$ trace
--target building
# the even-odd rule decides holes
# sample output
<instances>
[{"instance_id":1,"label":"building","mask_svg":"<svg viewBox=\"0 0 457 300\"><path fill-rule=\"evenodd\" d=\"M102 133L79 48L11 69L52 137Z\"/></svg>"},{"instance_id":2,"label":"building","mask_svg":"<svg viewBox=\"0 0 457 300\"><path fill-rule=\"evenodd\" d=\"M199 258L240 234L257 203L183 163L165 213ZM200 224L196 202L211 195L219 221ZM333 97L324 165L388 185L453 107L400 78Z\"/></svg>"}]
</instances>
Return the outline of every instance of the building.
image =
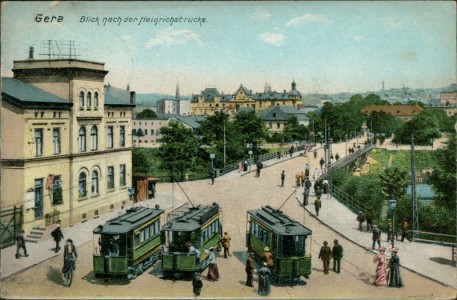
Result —
<instances>
[{"instance_id":1,"label":"building","mask_svg":"<svg viewBox=\"0 0 457 300\"><path fill-rule=\"evenodd\" d=\"M192 117L167 114L159 114L156 118L146 119L134 119L132 133L134 146L136 147L153 148L158 147L162 144L158 141L161 137L160 131L162 127L168 126L170 121L175 120L181 123L185 128L189 128L195 131L199 128L200 124Z\"/></svg>"},{"instance_id":2,"label":"building","mask_svg":"<svg viewBox=\"0 0 457 300\"><path fill-rule=\"evenodd\" d=\"M264 92L260 93L254 93L249 89L242 85L232 94L227 94L221 93L215 88L207 88L199 95L193 95L191 103L191 114L196 116L203 115L210 116L215 114L215 112L224 112L231 116L235 115L240 109L248 109L263 110L277 106L292 106L297 108L302 105L302 98L300 93L296 88L296 84L294 80L291 85L291 90L280 92L272 91L270 85L266 84Z\"/></svg>"},{"instance_id":3,"label":"building","mask_svg":"<svg viewBox=\"0 0 457 300\"><path fill-rule=\"evenodd\" d=\"M130 136L132 113L134 106L135 93L104 85L104 79L108 71L104 69L104 63L74 59L60 59L36 60L32 57L27 60L14 61L13 68L14 78L2 78L1 133L2 131L1 206L3 210L16 206L23 208L23 229L28 231L35 227L43 227L58 222L65 226L97 217L101 213L120 207L129 198L128 189L131 185L131 166L132 140Z\"/></svg>"},{"instance_id":4,"label":"building","mask_svg":"<svg viewBox=\"0 0 457 300\"><path fill-rule=\"evenodd\" d=\"M307 115L308 110L297 109L297 108L290 106L276 106L269 109L263 110L258 113L259 118L263 121L269 133L282 132L287 124L290 116L296 116L299 124L306 126L309 124L309 119Z\"/></svg>"},{"instance_id":5,"label":"building","mask_svg":"<svg viewBox=\"0 0 457 300\"><path fill-rule=\"evenodd\" d=\"M449 106L453 105L453 106L457 105L457 90L453 90L455 91L447 92L441 92L440 95L440 101L441 105Z\"/></svg>"},{"instance_id":6,"label":"building","mask_svg":"<svg viewBox=\"0 0 457 300\"><path fill-rule=\"evenodd\" d=\"M185 115L189 115L190 113L190 102L189 100L177 99L179 100L173 99L162 99L157 101L156 106L156 113L159 114L164 114Z\"/></svg>"},{"instance_id":7,"label":"building","mask_svg":"<svg viewBox=\"0 0 457 300\"><path fill-rule=\"evenodd\" d=\"M417 105L369 105L362 108L362 113L369 115L374 112L383 112L389 115L397 117L405 120L409 120L420 114L423 110L423 108Z\"/></svg>"}]
</instances>

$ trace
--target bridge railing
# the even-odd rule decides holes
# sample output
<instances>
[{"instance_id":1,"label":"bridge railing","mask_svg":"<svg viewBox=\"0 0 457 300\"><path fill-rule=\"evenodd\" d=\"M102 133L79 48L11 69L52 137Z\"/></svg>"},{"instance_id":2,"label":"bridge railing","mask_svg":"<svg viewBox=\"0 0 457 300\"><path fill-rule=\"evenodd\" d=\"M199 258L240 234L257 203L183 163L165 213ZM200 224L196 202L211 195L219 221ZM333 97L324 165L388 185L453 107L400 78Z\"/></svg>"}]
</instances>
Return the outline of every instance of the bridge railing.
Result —
<instances>
[{"instance_id":1,"label":"bridge railing","mask_svg":"<svg viewBox=\"0 0 457 300\"><path fill-rule=\"evenodd\" d=\"M331 195L339 201L349 208L354 212L357 213L359 210L366 211L366 205L363 203L357 200L353 197L347 193L340 189L334 186L331 189Z\"/></svg>"}]
</instances>

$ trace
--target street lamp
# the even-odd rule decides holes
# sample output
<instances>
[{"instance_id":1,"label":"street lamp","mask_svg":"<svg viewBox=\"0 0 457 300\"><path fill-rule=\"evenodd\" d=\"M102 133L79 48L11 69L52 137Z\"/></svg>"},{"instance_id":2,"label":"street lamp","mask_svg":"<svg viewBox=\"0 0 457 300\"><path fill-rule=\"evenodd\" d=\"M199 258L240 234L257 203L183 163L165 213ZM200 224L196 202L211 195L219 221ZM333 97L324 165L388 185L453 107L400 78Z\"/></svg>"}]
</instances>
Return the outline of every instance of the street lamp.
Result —
<instances>
[{"instance_id":1,"label":"street lamp","mask_svg":"<svg viewBox=\"0 0 457 300\"><path fill-rule=\"evenodd\" d=\"M389 201L389 206L392 211L392 216L393 214L392 221L392 231L391 235L392 239L392 248L394 248L395 234L395 229L396 227L395 222L396 212L397 200L393 199L392 199L390 200Z\"/></svg>"},{"instance_id":2,"label":"street lamp","mask_svg":"<svg viewBox=\"0 0 457 300\"><path fill-rule=\"evenodd\" d=\"M211 165L212 166L211 171L215 170L214 169L214 163L215 155L214 153L210 153Z\"/></svg>"},{"instance_id":3,"label":"street lamp","mask_svg":"<svg viewBox=\"0 0 457 300\"><path fill-rule=\"evenodd\" d=\"M346 157L348 154L347 142L348 140L348 135L346 132L345 137L345 145Z\"/></svg>"},{"instance_id":4,"label":"street lamp","mask_svg":"<svg viewBox=\"0 0 457 300\"><path fill-rule=\"evenodd\" d=\"M251 143L247 143L246 146L248 150L249 158L249 172L251 172L251 168L252 156L253 152L252 150L253 144Z\"/></svg>"}]
</instances>

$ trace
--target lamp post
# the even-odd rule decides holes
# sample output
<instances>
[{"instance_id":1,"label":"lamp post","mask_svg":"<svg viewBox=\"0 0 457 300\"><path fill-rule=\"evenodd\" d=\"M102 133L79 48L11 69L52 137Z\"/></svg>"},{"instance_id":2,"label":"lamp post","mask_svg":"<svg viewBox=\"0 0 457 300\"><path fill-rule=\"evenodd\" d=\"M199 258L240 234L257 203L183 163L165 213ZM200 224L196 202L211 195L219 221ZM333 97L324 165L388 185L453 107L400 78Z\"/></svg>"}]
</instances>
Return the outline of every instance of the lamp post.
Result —
<instances>
[{"instance_id":1,"label":"lamp post","mask_svg":"<svg viewBox=\"0 0 457 300\"><path fill-rule=\"evenodd\" d=\"M211 166L211 171L215 170L214 169L214 163L215 155L214 153L210 153L211 164L212 168Z\"/></svg>"},{"instance_id":2,"label":"lamp post","mask_svg":"<svg viewBox=\"0 0 457 300\"><path fill-rule=\"evenodd\" d=\"M395 229L396 223L395 225L396 217L396 210L397 200L393 199L392 199L390 200L389 201L389 206L392 211L392 230L391 234L392 240L392 248L394 248L395 234Z\"/></svg>"},{"instance_id":3,"label":"lamp post","mask_svg":"<svg viewBox=\"0 0 457 300\"><path fill-rule=\"evenodd\" d=\"M348 154L347 143L348 139L348 135L346 132L345 137L345 149L346 157Z\"/></svg>"},{"instance_id":4,"label":"lamp post","mask_svg":"<svg viewBox=\"0 0 457 300\"><path fill-rule=\"evenodd\" d=\"M248 150L249 158L249 172L251 172L251 164L253 151L252 150L253 144L251 143L247 143L246 146Z\"/></svg>"}]
</instances>

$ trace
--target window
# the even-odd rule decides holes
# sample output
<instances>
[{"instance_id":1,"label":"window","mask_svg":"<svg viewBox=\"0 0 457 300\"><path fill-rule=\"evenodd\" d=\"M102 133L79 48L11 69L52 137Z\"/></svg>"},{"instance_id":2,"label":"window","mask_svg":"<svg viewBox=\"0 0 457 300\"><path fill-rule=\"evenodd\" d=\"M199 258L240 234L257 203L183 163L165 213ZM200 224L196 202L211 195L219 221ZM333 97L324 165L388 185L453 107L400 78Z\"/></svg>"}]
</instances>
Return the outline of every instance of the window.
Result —
<instances>
[{"instance_id":1,"label":"window","mask_svg":"<svg viewBox=\"0 0 457 300\"><path fill-rule=\"evenodd\" d=\"M98 173L95 169L93 172L92 170L91 192L93 194L98 194L99 192Z\"/></svg>"},{"instance_id":2,"label":"window","mask_svg":"<svg viewBox=\"0 0 457 300\"><path fill-rule=\"evenodd\" d=\"M43 129L35 129L35 142L36 156L41 156L43 151Z\"/></svg>"},{"instance_id":3,"label":"window","mask_svg":"<svg viewBox=\"0 0 457 300\"><path fill-rule=\"evenodd\" d=\"M87 95L87 107L90 111L91 108L92 102L92 96L91 92L88 92Z\"/></svg>"},{"instance_id":4,"label":"window","mask_svg":"<svg viewBox=\"0 0 457 300\"><path fill-rule=\"evenodd\" d=\"M125 186L126 184L126 166L125 164L121 164L120 167L120 186Z\"/></svg>"},{"instance_id":5,"label":"window","mask_svg":"<svg viewBox=\"0 0 457 300\"><path fill-rule=\"evenodd\" d=\"M35 215L35 219L41 219L42 217L43 212L42 208L43 202L43 179L35 179L35 189L34 187L35 193L35 207L34 211Z\"/></svg>"},{"instance_id":6,"label":"window","mask_svg":"<svg viewBox=\"0 0 457 300\"><path fill-rule=\"evenodd\" d=\"M52 190L53 195L52 200L53 201L52 204L55 205L62 204L63 202L62 189L61 176L54 176L53 185L53 192Z\"/></svg>"},{"instance_id":7,"label":"window","mask_svg":"<svg viewBox=\"0 0 457 300\"><path fill-rule=\"evenodd\" d=\"M54 154L60 154L61 152L60 135L60 128L53 128L53 146Z\"/></svg>"},{"instance_id":8,"label":"window","mask_svg":"<svg viewBox=\"0 0 457 300\"><path fill-rule=\"evenodd\" d=\"M94 97L94 109L97 110L99 105L99 103L98 92L95 92Z\"/></svg>"},{"instance_id":9,"label":"window","mask_svg":"<svg viewBox=\"0 0 457 300\"><path fill-rule=\"evenodd\" d=\"M114 189L114 167L110 166L109 168L108 166L108 176L107 185L108 189Z\"/></svg>"},{"instance_id":10,"label":"window","mask_svg":"<svg viewBox=\"0 0 457 300\"><path fill-rule=\"evenodd\" d=\"M81 172L79 176L79 197L81 198L86 197L87 193L86 184L87 180L86 179L86 174L85 172Z\"/></svg>"},{"instance_id":11,"label":"window","mask_svg":"<svg viewBox=\"0 0 457 300\"><path fill-rule=\"evenodd\" d=\"M97 150L98 148L98 130L96 125L94 125L91 130L92 149L93 150Z\"/></svg>"},{"instance_id":12,"label":"window","mask_svg":"<svg viewBox=\"0 0 457 300\"><path fill-rule=\"evenodd\" d=\"M107 148L113 148L113 126L109 126L107 129Z\"/></svg>"},{"instance_id":13,"label":"window","mask_svg":"<svg viewBox=\"0 0 457 300\"><path fill-rule=\"evenodd\" d=\"M82 90L79 95L79 102L80 110L83 110L84 108L84 93Z\"/></svg>"},{"instance_id":14,"label":"window","mask_svg":"<svg viewBox=\"0 0 457 300\"><path fill-rule=\"evenodd\" d=\"M146 132L148 132L147 129L144 129L144 131L145 135L149 134Z\"/></svg>"},{"instance_id":15,"label":"window","mask_svg":"<svg viewBox=\"0 0 457 300\"><path fill-rule=\"evenodd\" d=\"M84 126L81 126L79 132L79 150L82 151L86 151L86 130Z\"/></svg>"},{"instance_id":16,"label":"window","mask_svg":"<svg viewBox=\"0 0 457 300\"><path fill-rule=\"evenodd\" d=\"M125 147L125 126L120 126L120 147Z\"/></svg>"},{"instance_id":17,"label":"window","mask_svg":"<svg viewBox=\"0 0 457 300\"><path fill-rule=\"evenodd\" d=\"M277 126L278 130L280 127L280 123L278 121Z\"/></svg>"}]
</instances>

